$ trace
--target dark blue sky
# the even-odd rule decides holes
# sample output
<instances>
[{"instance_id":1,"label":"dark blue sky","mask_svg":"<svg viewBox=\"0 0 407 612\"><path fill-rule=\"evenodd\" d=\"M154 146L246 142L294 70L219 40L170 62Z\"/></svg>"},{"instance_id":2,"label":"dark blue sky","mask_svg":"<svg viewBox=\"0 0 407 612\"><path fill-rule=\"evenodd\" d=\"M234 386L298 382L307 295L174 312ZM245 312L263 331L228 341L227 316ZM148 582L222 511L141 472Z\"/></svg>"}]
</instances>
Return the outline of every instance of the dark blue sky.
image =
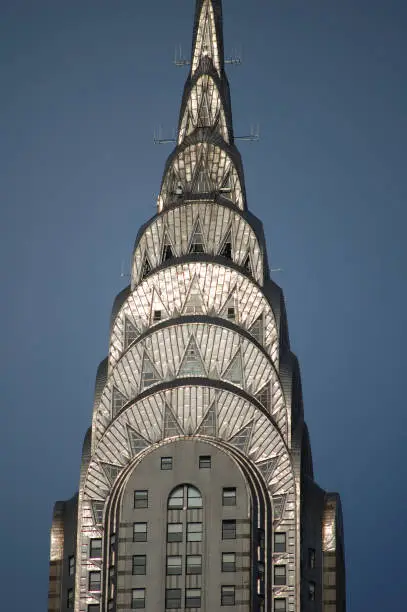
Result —
<instances>
[{"instance_id":1,"label":"dark blue sky","mask_svg":"<svg viewBox=\"0 0 407 612\"><path fill-rule=\"evenodd\" d=\"M341 492L344 510L350 612L399 611L405 598L406 496L406 269L407 3L403 0L224 0L226 51L243 50L244 66L229 69L236 135L248 132L251 123L261 124L261 143L240 145L245 166L249 208L264 221L271 266L284 268L275 278L285 291L292 347L301 362L306 415L310 429L316 476L322 487ZM69 498L77 488L82 439L91 417L94 376L98 362L106 356L110 310L115 295L126 283L120 276L122 261L128 266L137 228L155 213L155 200L169 148L152 145L152 133L160 123L168 136L176 125L185 72L171 65L175 46L181 44L189 55L194 0L2 0L0 27L0 154L2 297L0 308L3 325L1 359L2 415L1 442L3 502L0 506L2 609L17 612L28 606L32 612L46 610L50 521L54 500Z\"/></svg>"}]
</instances>

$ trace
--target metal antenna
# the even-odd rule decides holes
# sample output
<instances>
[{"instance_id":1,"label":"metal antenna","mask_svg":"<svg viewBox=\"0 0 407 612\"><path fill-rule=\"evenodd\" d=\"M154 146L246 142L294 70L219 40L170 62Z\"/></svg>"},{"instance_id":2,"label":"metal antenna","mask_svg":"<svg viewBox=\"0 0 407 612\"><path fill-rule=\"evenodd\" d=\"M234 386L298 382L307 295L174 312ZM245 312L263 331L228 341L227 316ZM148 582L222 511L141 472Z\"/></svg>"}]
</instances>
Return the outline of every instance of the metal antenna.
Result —
<instances>
[{"instance_id":1,"label":"metal antenna","mask_svg":"<svg viewBox=\"0 0 407 612\"><path fill-rule=\"evenodd\" d=\"M245 136L234 136L235 140L247 141L254 142L258 142L260 139L260 128L258 123L256 127L251 126L250 130L250 134Z\"/></svg>"}]
</instances>

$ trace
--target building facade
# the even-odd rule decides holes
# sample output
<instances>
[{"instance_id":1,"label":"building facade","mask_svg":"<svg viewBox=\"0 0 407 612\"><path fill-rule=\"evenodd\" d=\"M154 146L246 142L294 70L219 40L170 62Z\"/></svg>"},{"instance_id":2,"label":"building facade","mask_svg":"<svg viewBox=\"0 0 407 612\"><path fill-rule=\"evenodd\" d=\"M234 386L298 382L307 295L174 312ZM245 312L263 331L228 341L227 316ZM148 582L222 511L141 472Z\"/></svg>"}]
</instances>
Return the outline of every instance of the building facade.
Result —
<instances>
[{"instance_id":1,"label":"building facade","mask_svg":"<svg viewBox=\"0 0 407 612\"><path fill-rule=\"evenodd\" d=\"M213 612L227 606L237 612L345 612L344 548L339 495L323 491L314 481L309 437L304 418L299 365L290 348L283 294L270 277L262 225L247 209L242 159L234 143L229 87L224 68L221 0L197 0L190 68L182 99L176 147L167 160L158 200L158 213L140 230L133 254L131 284L118 295L113 306L108 357L100 364L97 375L92 423L85 437L78 495L55 505L51 534L49 612L99 612L144 609L148 612L189 609L193 612Z\"/></svg>"}]
</instances>

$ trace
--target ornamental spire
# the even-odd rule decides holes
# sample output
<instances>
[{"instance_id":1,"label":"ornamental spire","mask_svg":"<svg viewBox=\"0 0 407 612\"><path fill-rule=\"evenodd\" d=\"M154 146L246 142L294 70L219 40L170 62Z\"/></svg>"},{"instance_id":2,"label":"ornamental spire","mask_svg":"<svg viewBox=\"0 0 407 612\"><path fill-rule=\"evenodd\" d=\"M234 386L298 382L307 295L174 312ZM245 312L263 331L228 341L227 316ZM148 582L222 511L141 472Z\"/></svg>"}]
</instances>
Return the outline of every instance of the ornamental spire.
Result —
<instances>
[{"instance_id":1,"label":"ornamental spire","mask_svg":"<svg viewBox=\"0 0 407 612\"><path fill-rule=\"evenodd\" d=\"M242 209L246 208L243 172L240 155L234 144L229 86L224 67L222 12L221 0L197 0L196 5L190 71L185 84L179 119L177 145L167 162L158 202L159 212L168 207L186 200L196 199L215 200L220 197Z\"/></svg>"}]
</instances>

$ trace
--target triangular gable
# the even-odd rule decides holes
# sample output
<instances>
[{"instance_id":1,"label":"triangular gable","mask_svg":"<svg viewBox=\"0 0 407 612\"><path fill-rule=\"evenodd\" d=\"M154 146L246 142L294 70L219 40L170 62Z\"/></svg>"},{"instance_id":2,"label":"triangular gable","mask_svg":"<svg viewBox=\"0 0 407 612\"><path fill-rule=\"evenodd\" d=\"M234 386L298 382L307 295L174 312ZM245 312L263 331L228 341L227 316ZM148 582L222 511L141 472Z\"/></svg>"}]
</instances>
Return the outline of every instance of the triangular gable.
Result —
<instances>
[{"instance_id":1,"label":"triangular gable","mask_svg":"<svg viewBox=\"0 0 407 612\"><path fill-rule=\"evenodd\" d=\"M236 299L235 290L233 289L220 311L220 315L225 318L233 321L237 320L238 316L237 309L238 300Z\"/></svg>"},{"instance_id":2,"label":"triangular gable","mask_svg":"<svg viewBox=\"0 0 407 612\"><path fill-rule=\"evenodd\" d=\"M283 495L278 495L272 496L273 506L273 521L277 521L281 520L282 517L284 512L286 501L287 495L285 494L281 494Z\"/></svg>"},{"instance_id":3,"label":"triangular gable","mask_svg":"<svg viewBox=\"0 0 407 612\"><path fill-rule=\"evenodd\" d=\"M198 111L198 116L197 123L198 127L203 127L210 126L212 122L212 115L208 99L207 92L207 88L206 87L202 94L201 102Z\"/></svg>"},{"instance_id":4,"label":"triangular gable","mask_svg":"<svg viewBox=\"0 0 407 612\"><path fill-rule=\"evenodd\" d=\"M230 193L232 190L232 182L231 177L230 170L228 170L222 180L219 190L223 193Z\"/></svg>"},{"instance_id":5,"label":"triangular gable","mask_svg":"<svg viewBox=\"0 0 407 612\"><path fill-rule=\"evenodd\" d=\"M271 407L271 394L270 385L269 383L261 389L256 395L255 393L255 398L269 411Z\"/></svg>"},{"instance_id":6,"label":"triangular gable","mask_svg":"<svg viewBox=\"0 0 407 612\"><path fill-rule=\"evenodd\" d=\"M138 432L129 425L127 425L127 434L132 457L133 457L149 446L149 442Z\"/></svg>"},{"instance_id":7,"label":"triangular gable","mask_svg":"<svg viewBox=\"0 0 407 612\"><path fill-rule=\"evenodd\" d=\"M189 243L189 247L188 252L191 253L205 253L205 244L204 235L202 229L202 225L199 216L195 223L191 236Z\"/></svg>"},{"instance_id":8,"label":"triangular gable","mask_svg":"<svg viewBox=\"0 0 407 612\"><path fill-rule=\"evenodd\" d=\"M202 294L200 289L198 280L195 275L192 281L186 298L182 310L182 314L203 314L205 311L204 306L204 302Z\"/></svg>"},{"instance_id":9,"label":"triangular gable","mask_svg":"<svg viewBox=\"0 0 407 612\"><path fill-rule=\"evenodd\" d=\"M113 385L112 394L112 399L111 403L112 407L112 417L115 418L115 417L122 409L125 404L129 401L127 397L122 393L114 386Z\"/></svg>"},{"instance_id":10,"label":"triangular gable","mask_svg":"<svg viewBox=\"0 0 407 612\"><path fill-rule=\"evenodd\" d=\"M139 336L139 332L135 325L129 321L130 320L126 317L125 316L124 327L124 348L127 349L137 338Z\"/></svg>"},{"instance_id":11,"label":"triangular gable","mask_svg":"<svg viewBox=\"0 0 407 612\"><path fill-rule=\"evenodd\" d=\"M210 193L214 191L214 187L211 179L207 169L206 158L202 154L200 159L196 166L192 183L192 193Z\"/></svg>"},{"instance_id":12,"label":"triangular gable","mask_svg":"<svg viewBox=\"0 0 407 612\"><path fill-rule=\"evenodd\" d=\"M252 267L250 253L248 253L245 258L243 264L243 268L250 274L252 274Z\"/></svg>"},{"instance_id":13,"label":"triangular gable","mask_svg":"<svg viewBox=\"0 0 407 612\"><path fill-rule=\"evenodd\" d=\"M161 377L158 372L150 358L148 356L144 351L142 368L140 385L142 390L149 387L161 381Z\"/></svg>"},{"instance_id":14,"label":"triangular gable","mask_svg":"<svg viewBox=\"0 0 407 612\"><path fill-rule=\"evenodd\" d=\"M217 418L215 402L213 402L209 408L206 414L202 420L195 434L200 434L204 435L213 436L215 437L217 434Z\"/></svg>"},{"instance_id":15,"label":"triangular gable","mask_svg":"<svg viewBox=\"0 0 407 612\"><path fill-rule=\"evenodd\" d=\"M164 438L168 438L181 435L183 434L183 431L172 411L166 403L165 407L164 418L164 428L163 432Z\"/></svg>"},{"instance_id":16,"label":"triangular gable","mask_svg":"<svg viewBox=\"0 0 407 612\"><path fill-rule=\"evenodd\" d=\"M142 265L141 272L141 279L143 279L147 277L150 273L152 269L152 267L147 255L148 254L145 254Z\"/></svg>"},{"instance_id":17,"label":"triangular gable","mask_svg":"<svg viewBox=\"0 0 407 612\"><path fill-rule=\"evenodd\" d=\"M194 73L198 67L201 57L210 56L218 72L220 69L218 47L218 42L216 36L216 32L212 2L205 0L203 4L198 24L196 40L192 63L192 73Z\"/></svg>"},{"instance_id":18,"label":"triangular gable","mask_svg":"<svg viewBox=\"0 0 407 612\"><path fill-rule=\"evenodd\" d=\"M176 255L174 247L169 237L169 233L166 227L164 230L162 243L161 254L161 262L165 262L177 256Z\"/></svg>"},{"instance_id":19,"label":"triangular gable","mask_svg":"<svg viewBox=\"0 0 407 612\"><path fill-rule=\"evenodd\" d=\"M231 438L230 437L229 442L235 446L245 454L247 454L252 433L254 421L252 421L244 427Z\"/></svg>"},{"instance_id":20,"label":"triangular gable","mask_svg":"<svg viewBox=\"0 0 407 612\"><path fill-rule=\"evenodd\" d=\"M100 466L101 466L106 477L111 485L113 484L122 468L121 466L116 465L104 462L100 462Z\"/></svg>"},{"instance_id":21,"label":"triangular gable","mask_svg":"<svg viewBox=\"0 0 407 612\"><path fill-rule=\"evenodd\" d=\"M180 367L178 371L178 377L189 376L207 376L206 370L194 337L191 336L186 350L183 357Z\"/></svg>"},{"instance_id":22,"label":"triangular gable","mask_svg":"<svg viewBox=\"0 0 407 612\"><path fill-rule=\"evenodd\" d=\"M225 236L221 244L219 251L219 255L228 259L231 260L233 259L232 255L233 251L232 242L232 232L230 227L227 231Z\"/></svg>"},{"instance_id":23,"label":"triangular gable","mask_svg":"<svg viewBox=\"0 0 407 612\"><path fill-rule=\"evenodd\" d=\"M261 344L263 343L264 335L264 327L263 314L261 314L249 329L249 331L254 338Z\"/></svg>"},{"instance_id":24,"label":"triangular gable","mask_svg":"<svg viewBox=\"0 0 407 612\"><path fill-rule=\"evenodd\" d=\"M238 351L222 375L222 379L232 383L244 387L242 359L240 347Z\"/></svg>"},{"instance_id":25,"label":"triangular gable","mask_svg":"<svg viewBox=\"0 0 407 612\"><path fill-rule=\"evenodd\" d=\"M262 461L256 464L263 476L266 484L268 484L279 460L279 457L275 457Z\"/></svg>"},{"instance_id":26,"label":"triangular gable","mask_svg":"<svg viewBox=\"0 0 407 612\"><path fill-rule=\"evenodd\" d=\"M152 291L151 302L150 321L150 325L158 321L169 317L169 313L157 289L154 287ZM158 318L157 311L161 313Z\"/></svg>"}]
</instances>

